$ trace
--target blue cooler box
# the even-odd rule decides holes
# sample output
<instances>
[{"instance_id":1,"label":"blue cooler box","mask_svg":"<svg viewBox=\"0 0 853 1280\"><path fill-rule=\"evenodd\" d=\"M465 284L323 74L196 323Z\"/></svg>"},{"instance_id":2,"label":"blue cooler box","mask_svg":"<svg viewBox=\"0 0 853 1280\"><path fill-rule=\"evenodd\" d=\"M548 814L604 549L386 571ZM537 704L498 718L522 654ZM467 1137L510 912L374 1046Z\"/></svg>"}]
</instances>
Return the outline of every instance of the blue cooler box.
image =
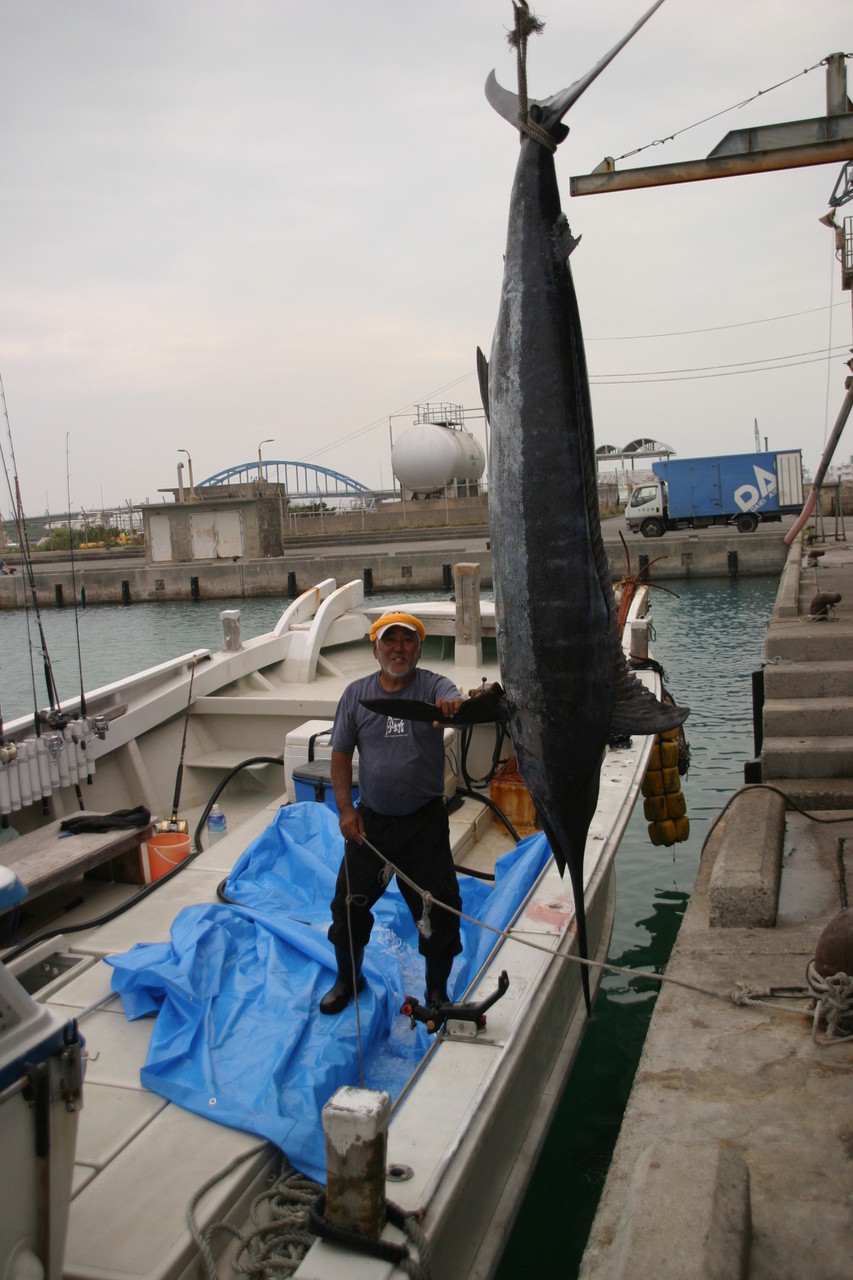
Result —
<instances>
[{"instance_id":1,"label":"blue cooler box","mask_svg":"<svg viewBox=\"0 0 853 1280\"><path fill-rule=\"evenodd\" d=\"M331 760L314 760L297 766L293 771L293 781L296 801L324 803L337 814L338 810L331 782ZM357 803L359 797L357 764L353 765L352 803Z\"/></svg>"}]
</instances>

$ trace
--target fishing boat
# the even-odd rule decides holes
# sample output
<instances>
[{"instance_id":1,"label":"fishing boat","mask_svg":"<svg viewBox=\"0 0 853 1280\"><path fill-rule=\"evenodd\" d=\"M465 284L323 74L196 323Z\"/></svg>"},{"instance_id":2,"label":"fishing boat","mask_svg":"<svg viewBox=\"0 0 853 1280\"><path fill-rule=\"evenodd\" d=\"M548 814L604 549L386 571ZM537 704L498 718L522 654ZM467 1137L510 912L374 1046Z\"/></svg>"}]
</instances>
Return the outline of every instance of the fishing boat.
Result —
<instances>
[{"instance_id":1,"label":"fishing boat","mask_svg":"<svg viewBox=\"0 0 853 1280\"><path fill-rule=\"evenodd\" d=\"M406 1254L435 1275L488 1276L495 1269L586 1025L572 887L558 872L517 781L499 770L512 748L493 723L445 732L447 797L455 863L473 922L450 982L457 1010L434 1035L412 1015L423 977L414 948L379 920L365 958L366 992L339 1018L319 1018L316 1008L335 965L326 933L329 891L342 851L328 780L324 735L345 685L376 667L367 633L382 609L364 604L363 583L326 580L288 604L272 632L243 640L236 612L224 611L222 651L196 650L87 695L48 717L37 734L32 716L5 726L0 772L7 841L0 849L4 942L0 1010L27 1006L0 1023L0 1106L17 1109L17 1123L3 1126L4 1166L23 1170L19 1199L4 1197L0 1213L0 1274L83 1278L227 1276L259 1228L253 1202L280 1174L282 1148L295 1170L322 1182L322 1108L339 1087L375 1098L360 1082L387 1081L390 1114L380 1193L396 1206L382 1233L383 1257L371 1257L319 1238L294 1273L301 1277L390 1277ZM613 922L615 855L646 770L655 739L636 736L607 747L583 863L592 995L597 989ZM493 606L462 583L456 598L416 606L426 629L421 665L450 677L464 693L498 677ZM52 1148L32 1120L32 1062L53 1058L62 1065L51 1074L64 1142ZM233 953L216 977L217 994L188 986L191 964L177 937L189 928L191 960L234 928ZM634 644L637 678L660 697L660 674L638 657L648 627L646 587L633 595L624 634L626 654ZM224 989L249 954L266 949L265 1002L249 1026L239 985ZM282 1039L267 1036L271 1020L289 1028L299 1018L299 1039L320 1032L292 1079L280 1075ZM63 835L84 814L118 816L118 828ZM294 953L302 987L275 986L283 953ZM206 820L215 799L227 816L227 832L211 844ZM317 1093L317 1131L305 1138L305 1092ZM242 1054L228 1086L213 1051ZM83 1064L82 1111L74 1084L72 1041ZM292 864L298 902L276 898ZM173 966L158 1004L151 973ZM257 1102L254 1068L276 1096ZM273 880L251 881L257 864L272 868ZM393 1063L389 1076L377 1062L387 1043ZM417 1243L394 1224L417 1222ZM70 1174L67 1204L59 1191L63 1170ZM311 863L289 861L308 845ZM273 1214L272 1235L288 1234Z\"/></svg>"}]
</instances>

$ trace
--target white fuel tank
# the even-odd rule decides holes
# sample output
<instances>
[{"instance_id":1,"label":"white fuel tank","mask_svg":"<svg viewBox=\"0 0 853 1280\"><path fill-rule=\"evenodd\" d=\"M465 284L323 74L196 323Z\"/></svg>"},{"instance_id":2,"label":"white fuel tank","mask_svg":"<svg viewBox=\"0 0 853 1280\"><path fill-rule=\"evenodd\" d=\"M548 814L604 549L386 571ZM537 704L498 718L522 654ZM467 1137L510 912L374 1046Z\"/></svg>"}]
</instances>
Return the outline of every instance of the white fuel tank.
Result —
<instances>
[{"instance_id":1,"label":"white fuel tank","mask_svg":"<svg viewBox=\"0 0 853 1280\"><path fill-rule=\"evenodd\" d=\"M485 468L485 455L483 449L467 429L435 423L417 423L401 435L392 447L392 469L397 480L414 494L427 494L442 490L446 485L456 481L470 482L479 480Z\"/></svg>"}]
</instances>

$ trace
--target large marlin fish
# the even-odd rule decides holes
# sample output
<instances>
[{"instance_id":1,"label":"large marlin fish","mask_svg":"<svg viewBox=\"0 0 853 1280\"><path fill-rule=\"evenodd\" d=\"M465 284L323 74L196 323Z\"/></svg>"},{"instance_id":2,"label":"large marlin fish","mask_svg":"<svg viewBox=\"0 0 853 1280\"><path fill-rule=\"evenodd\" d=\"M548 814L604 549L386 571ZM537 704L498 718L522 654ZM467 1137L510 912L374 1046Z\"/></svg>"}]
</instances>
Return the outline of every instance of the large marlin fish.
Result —
<instances>
[{"instance_id":1,"label":"large marlin fish","mask_svg":"<svg viewBox=\"0 0 853 1280\"><path fill-rule=\"evenodd\" d=\"M600 528L591 402L580 319L568 258L575 245L560 200L552 152L569 131L561 122L569 107L662 2L658 0L637 24L582 80L550 99L529 103L535 138L526 131L517 97L499 86L492 72L485 93L495 109L521 131L520 153L512 190L500 309L488 367L478 351L481 383L491 428L489 504L498 652L516 758L560 870L568 866L574 893L580 952L587 953L583 889L583 861L587 832L597 804L602 754L611 735L658 733L682 723L688 711L659 703L629 672L621 647L611 577ZM584 990L588 1000L587 971L583 968Z\"/></svg>"},{"instance_id":2,"label":"large marlin fish","mask_svg":"<svg viewBox=\"0 0 853 1280\"><path fill-rule=\"evenodd\" d=\"M600 528L591 405L581 326L568 257L575 244L560 202L552 151L569 133L561 121L570 106L662 2L658 0L636 25L584 78L554 98L529 103L530 122L520 120L519 98L499 86L492 72L485 89L490 103L521 132L520 153L511 198L501 303L489 365L478 351L480 381L491 432L489 503L498 654L505 693L463 703L452 723L507 719L518 763L561 873L568 866L574 894L580 955L588 955L582 879L586 836L597 803L602 757L609 738L630 733L655 734L680 725L688 710L661 704L629 671L621 648L614 592ZM436 720L435 707L400 701L397 715ZM589 1007L588 972L582 967L583 990Z\"/></svg>"}]
</instances>

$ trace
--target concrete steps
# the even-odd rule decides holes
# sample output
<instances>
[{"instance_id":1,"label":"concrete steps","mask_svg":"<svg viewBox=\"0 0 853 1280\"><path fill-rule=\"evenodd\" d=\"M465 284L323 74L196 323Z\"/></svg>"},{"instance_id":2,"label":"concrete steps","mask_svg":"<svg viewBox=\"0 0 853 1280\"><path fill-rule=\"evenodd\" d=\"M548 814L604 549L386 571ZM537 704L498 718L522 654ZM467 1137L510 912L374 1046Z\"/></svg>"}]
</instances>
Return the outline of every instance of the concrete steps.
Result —
<instances>
[{"instance_id":1,"label":"concrete steps","mask_svg":"<svg viewBox=\"0 0 853 1280\"><path fill-rule=\"evenodd\" d=\"M850 661L821 660L809 663L791 662L768 663L764 671L765 700L800 698L832 698L853 697L853 666Z\"/></svg>"},{"instance_id":2,"label":"concrete steps","mask_svg":"<svg viewBox=\"0 0 853 1280\"><path fill-rule=\"evenodd\" d=\"M775 787L785 795L791 804L807 812L823 810L853 811L853 778L822 778L784 777L767 780L771 786Z\"/></svg>"},{"instance_id":3,"label":"concrete steps","mask_svg":"<svg viewBox=\"0 0 853 1280\"><path fill-rule=\"evenodd\" d=\"M809 778L841 778L853 776L853 736L844 735L835 737L789 736L765 738L762 753L762 781L768 781L775 779L794 777Z\"/></svg>"},{"instance_id":4,"label":"concrete steps","mask_svg":"<svg viewBox=\"0 0 853 1280\"><path fill-rule=\"evenodd\" d=\"M799 737L831 738L853 735L853 696L844 695L808 696L767 699L765 685L764 735L770 738Z\"/></svg>"},{"instance_id":5,"label":"concrete steps","mask_svg":"<svg viewBox=\"0 0 853 1280\"><path fill-rule=\"evenodd\" d=\"M806 809L849 808L853 802L853 552L845 545L827 545L818 570L808 566L796 543L791 548L774 614L765 639L763 738L761 757L761 781L777 784L793 802ZM808 614L811 601L818 590L839 592L842 598L829 618L817 621Z\"/></svg>"},{"instance_id":6,"label":"concrete steps","mask_svg":"<svg viewBox=\"0 0 853 1280\"><path fill-rule=\"evenodd\" d=\"M812 621L807 614L799 617L795 623L774 626L772 621L765 640L765 656L768 662L840 662L849 661L853 650L853 623L837 616L835 620Z\"/></svg>"}]
</instances>

